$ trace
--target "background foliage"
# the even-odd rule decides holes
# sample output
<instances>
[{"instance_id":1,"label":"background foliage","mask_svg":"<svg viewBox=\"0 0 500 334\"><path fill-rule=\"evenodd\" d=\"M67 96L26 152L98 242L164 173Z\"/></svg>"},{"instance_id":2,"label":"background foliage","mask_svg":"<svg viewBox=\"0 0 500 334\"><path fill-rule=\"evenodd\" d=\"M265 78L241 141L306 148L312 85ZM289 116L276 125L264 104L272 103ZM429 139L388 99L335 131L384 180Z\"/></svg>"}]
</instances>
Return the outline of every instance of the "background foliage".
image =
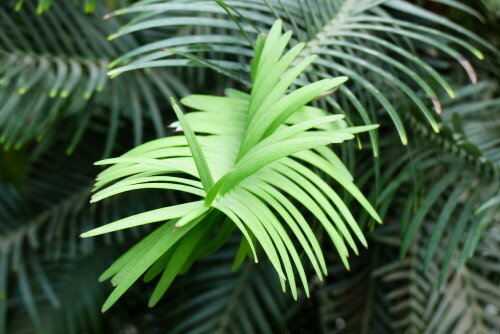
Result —
<instances>
[{"instance_id":1,"label":"background foliage","mask_svg":"<svg viewBox=\"0 0 500 334\"><path fill-rule=\"evenodd\" d=\"M330 274L325 282L319 282L310 269L310 300L300 290L298 303L282 291L271 265L264 263L256 265L248 261L236 272L229 272L241 236L234 236L221 251L197 263L177 281L153 310L146 307L152 285L137 283L114 308L102 315L99 309L112 287L97 282L97 277L109 264L150 230L146 226L91 239L77 239L80 233L127 215L186 201L181 194L149 190L128 193L89 205L90 191L99 168L92 164L101 158L118 155L147 140L172 134L165 126L174 120L165 96L183 97L191 92L220 94L225 86L245 87L248 83L248 64L253 48L226 10L213 1L23 1L2 1L0 12L0 164L0 333L310 333L482 333L500 330L500 235L499 220L500 108L498 51L499 41L498 3L491 0L476 1L278 0L226 1L229 10L252 41L257 31L266 32L278 16L306 47L304 55L319 54L313 68L296 85L343 74L352 79L336 93L318 102L318 106L345 115L351 124L381 123L379 133L359 136L359 142L344 143L338 152L359 186L383 218L384 226L375 226L348 194L342 194L368 238L369 249L350 259L351 271L346 271L320 229L315 229L323 247ZM109 66L114 79L105 76Z\"/></svg>"}]
</instances>

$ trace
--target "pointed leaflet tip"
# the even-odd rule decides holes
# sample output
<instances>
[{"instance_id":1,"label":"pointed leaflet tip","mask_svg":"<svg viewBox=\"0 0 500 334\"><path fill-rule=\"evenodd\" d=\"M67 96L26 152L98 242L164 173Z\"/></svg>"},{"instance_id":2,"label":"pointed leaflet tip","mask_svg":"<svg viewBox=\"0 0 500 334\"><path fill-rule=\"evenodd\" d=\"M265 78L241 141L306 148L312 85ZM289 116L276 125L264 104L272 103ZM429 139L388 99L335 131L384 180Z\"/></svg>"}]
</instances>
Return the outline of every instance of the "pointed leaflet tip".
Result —
<instances>
[{"instance_id":1,"label":"pointed leaflet tip","mask_svg":"<svg viewBox=\"0 0 500 334\"><path fill-rule=\"evenodd\" d=\"M479 50L475 50L474 55L480 60L484 60L484 54L480 51Z\"/></svg>"},{"instance_id":2,"label":"pointed leaflet tip","mask_svg":"<svg viewBox=\"0 0 500 334\"><path fill-rule=\"evenodd\" d=\"M436 113L440 115L442 114L442 106L439 100L435 97L431 97L431 100L435 109Z\"/></svg>"},{"instance_id":3,"label":"pointed leaflet tip","mask_svg":"<svg viewBox=\"0 0 500 334\"><path fill-rule=\"evenodd\" d=\"M477 76L475 71L471 64L465 57L461 56L457 59L462 66L465 70L471 81L473 85L477 84Z\"/></svg>"},{"instance_id":4,"label":"pointed leaflet tip","mask_svg":"<svg viewBox=\"0 0 500 334\"><path fill-rule=\"evenodd\" d=\"M317 97L312 100L315 101L316 101L324 98L328 96L333 94L338 91L339 87L336 87L332 89L324 93L323 93Z\"/></svg>"},{"instance_id":5,"label":"pointed leaflet tip","mask_svg":"<svg viewBox=\"0 0 500 334\"><path fill-rule=\"evenodd\" d=\"M103 19L105 19L105 20L113 17L116 16L116 12L113 12L109 13L104 16L103 15Z\"/></svg>"},{"instance_id":6,"label":"pointed leaflet tip","mask_svg":"<svg viewBox=\"0 0 500 334\"><path fill-rule=\"evenodd\" d=\"M343 84L350 79L346 76L339 76L341 77L337 77L330 79L335 82L336 86L333 88L321 94L312 100L314 101L322 99L336 92L342 84Z\"/></svg>"}]
</instances>

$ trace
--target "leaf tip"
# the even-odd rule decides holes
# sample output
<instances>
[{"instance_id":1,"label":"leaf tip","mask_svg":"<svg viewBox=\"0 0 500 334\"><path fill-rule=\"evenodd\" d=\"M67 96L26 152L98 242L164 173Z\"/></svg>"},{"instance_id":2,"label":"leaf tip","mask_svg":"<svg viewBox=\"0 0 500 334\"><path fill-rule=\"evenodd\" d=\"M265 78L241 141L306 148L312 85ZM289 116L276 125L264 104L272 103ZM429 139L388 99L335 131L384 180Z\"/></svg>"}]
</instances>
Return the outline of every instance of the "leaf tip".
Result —
<instances>
[{"instance_id":1,"label":"leaf tip","mask_svg":"<svg viewBox=\"0 0 500 334\"><path fill-rule=\"evenodd\" d=\"M113 17L116 16L117 13L116 12L112 12L110 13L109 13L103 16L104 21L105 20Z\"/></svg>"},{"instance_id":2,"label":"leaf tip","mask_svg":"<svg viewBox=\"0 0 500 334\"><path fill-rule=\"evenodd\" d=\"M477 75L472 65L471 64L465 57L461 56L457 59L462 66L466 72L472 84L476 85L477 83Z\"/></svg>"},{"instance_id":3,"label":"leaf tip","mask_svg":"<svg viewBox=\"0 0 500 334\"><path fill-rule=\"evenodd\" d=\"M313 99L313 101L317 101L322 99L328 96L333 94L338 91L339 87L338 85L337 87L336 87L321 94L320 95Z\"/></svg>"},{"instance_id":4,"label":"leaf tip","mask_svg":"<svg viewBox=\"0 0 500 334\"><path fill-rule=\"evenodd\" d=\"M442 113L442 106L439 100L435 97L431 97L431 100L433 104L435 110L437 114L441 115Z\"/></svg>"}]
</instances>

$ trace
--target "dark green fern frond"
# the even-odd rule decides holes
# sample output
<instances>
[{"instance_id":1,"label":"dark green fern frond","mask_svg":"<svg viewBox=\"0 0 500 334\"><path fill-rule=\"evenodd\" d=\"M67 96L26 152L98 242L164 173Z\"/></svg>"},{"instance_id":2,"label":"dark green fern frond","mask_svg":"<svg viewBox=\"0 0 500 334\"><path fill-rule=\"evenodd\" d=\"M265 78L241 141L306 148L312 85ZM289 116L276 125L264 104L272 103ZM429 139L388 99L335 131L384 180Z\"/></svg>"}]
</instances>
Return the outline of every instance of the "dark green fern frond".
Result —
<instances>
[{"instance_id":1,"label":"dark green fern frond","mask_svg":"<svg viewBox=\"0 0 500 334\"><path fill-rule=\"evenodd\" d=\"M350 333L354 334L379 333L394 333L393 319L387 312L389 305L386 295L390 290L385 286L381 285L379 279L372 274L380 267L390 261L394 260L394 253L387 251L387 244L381 242L375 237L382 234L388 228L386 226L377 230L375 234L371 235L369 241L369 251L362 252L360 256L352 259L352 267L350 272L346 272L336 265L329 268L329 276L325 283L317 285L317 290L313 293L313 298L319 306L317 312L317 318L321 327L321 333Z\"/></svg>"},{"instance_id":2,"label":"dark green fern frond","mask_svg":"<svg viewBox=\"0 0 500 334\"><path fill-rule=\"evenodd\" d=\"M110 37L114 39L137 31L146 30L171 32L167 37L139 47L121 56L112 63L112 67L121 66L109 72L114 75L135 69L170 66L203 66L215 69L223 73L232 72L231 77L238 78L237 73L249 69L241 66L241 57L251 57L251 46L240 32L241 28L247 34L255 34L258 30L267 31L275 16L285 20L285 26L294 30L298 42L305 42L305 47L299 56L303 59L312 54L320 55L315 61L313 70L295 82L300 85L330 76L348 75L353 83L340 88L341 100L337 102L327 97L323 103L329 103L334 110L340 111L340 104L353 122L360 120L366 124L371 123L381 107L387 112L397 129L402 142L407 143L407 133L402 114L396 107L403 96L415 105L435 131L439 132L437 113L441 113L440 90L445 90L451 97L455 96L454 90L430 62L426 62L422 56L428 55L454 59L461 64L473 83L478 80L468 57L484 58L482 52L470 43L477 41L481 48L496 52L490 44L455 23L408 2L399 0L374 2L365 0L349 0L334 2L310 1L254 0L245 2L231 1L224 2L228 7L223 9L213 1L197 1L180 2L140 1L127 8L115 11L111 15L137 14L135 18ZM374 154L378 156L378 139L371 133ZM457 5L455 1L448 2L473 13L469 8ZM177 53L184 55L185 59L172 58ZM175 49L179 52L165 52L163 48ZM450 33L438 28L439 24L445 26ZM233 13L232 17L226 16L226 8ZM404 18L408 16L412 17L411 23ZM239 20L240 24L233 23L233 18ZM201 53L205 60L197 56Z\"/></svg>"},{"instance_id":3,"label":"dark green fern frond","mask_svg":"<svg viewBox=\"0 0 500 334\"><path fill-rule=\"evenodd\" d=\"M19 159L25 162L26 176L14 183L4 178L0 184L0 294L0 333L11 333L5 328L25 328L33 333L42 333L44 328L54 328L54 332L67 333L66 329L72 324L64 321L74 318L84 319L79 323L91 323L87 316L99 314L98 309L94 309L90 314L80 311L85 305L77 303L74 308L68 306L61 295L67 293L57 285L63 282L51 276L52 269L64 276L63 272L88 256L93 257L95 253L104 262L106 255L102 249L106 244L115 252L117 247L127 247L131 241L141 237L148 229L133 229L126 233L120 233L106 238L100 242L92 240L81 241L77 235L93 227L102 219L116 219L176 200L171 194L166 196L153 190L136 194L132 193L107 200L99 204L89 204L90 194L97 168L91 163L102 155L94 148L106 137L101 133L93 131L82 138L87 143L95 144L83 147L70 157L64 155L63 134L34 160L32 150L22 150L17 153L33 158ZM95 267L90 271L82 267L81 275L92 281L80 291L71 290L76 293L90 289L98 289L100 299L103 293L98 286L94 270L102 270ZM60 316L53 324L50 319ZM17 324L15 319L25 319ZM65 309L64 318L60 312ZM0 160L1 165L5 164L5 160ZM80 333L87 332L82 328Z\"/></svg>"},{"instance_id":4,"label":"dark green fern frond","mask_svg":"<svg viewBox=\"0 0 500 334\"><path fill-rule=\"evenodd\" d=\"M110 44L105 37L120 26L115 19L102 22L103 7L99 7L95 14L85 15L69 1L54 3L50 10L41 15L36 14L34 2L30 0L25 3L22 10L17 13L4 4L0 8L0 139L5 149L22 147L34 139L41 140L61 131L68 133L67 152L72 152L89 126L98 119L103 112L109 115L109 126L104 155L110 155L122 119L127 119L134 123L134 144L142 143L144 136L144 123L151 121L155 126L156 136L165 135L163 116L154 96L159 92L170 95L185 94L187 90L172 74L164 71L146 72L142 71L114 80L108 80L106 73L109 62L117 56L138 45L132 36Z\"/></svg>"},{"instance_id":5,"label":"dark green fern frond","mask_svg":"<svg viewBox=\"0 0 500 334\"><path fill-rule=\"evenodd\" d=\"M447 256L443 252L439 251L439 259L435 259L424 271L421 266L427 245L429 241L427 232L418 235L408 257L400 261L395 261L379 268L373 273L393 291L388 292L387 297L391 304L386 310L395 320L393 324L395 329L402 332L443 333L480 333L491 332L497 329L500 322L500 315L497 310L500 302L497 286L499 282L494 267L487 266L484 257L498 258L500 254L497 249L490 248L487 253L482 252L469 260L471 265L466 265L460 272L451 271L446 276L446 284L442 289L438 288L440 277L439 262ZM498 243L498 235L492 234L484 238ZM459 259L459 253L452 254L454 269ZM498 225L495 224L488 233L498 233Z\"/></svg>"},{"instance_id":6,"label":"dark green fern frond","mask_svg":"<svg viewBox=\"0 0 500 334\"><path fill-rule=\"evenodd\" d=\"M498 310L500 299L498 292L499 272L497 266L492 264L498 257L498 224L492 226L482 245L480 254L469 259L463 270L456 272L456 266L460 257L458 253L453 254L453 269L446 275L446 284L440 289L437 284L440 279L440 262L444 257L444 253L440 248L438 257L434 258L427 268L422 267L431 232L429 224L417 234L407 257L399 260L396 255L400 240L397 231L397 224L391 224L373 234L370 240L370 254L353 262L353 268L357 268L355 273L329 278L326 285L317 292L321 306L319 315L324 333L350 333L354 334L375 333L432 333L440 334L453 333L489 333L498 328L500 317Z\"/></svg>"},{"instance_id":7,"label":"dark green fern frond","mask_svg":"<svg viewBox=\"0 0 500 334\"><path fill-rule=\"evenodd\" d=\"M499 209L500 182L498 161L499 147L498 134L500 130L498 118L500 104L497 98L497 87L485 81L476 86L470 86L457 90L458 98L454 100L444 98L441 130L439 134L433 133L422 119L408 112L405 117L412 126L415 144L409 146L405 153L394 148L394 137L387 135L381 146L386 153L373 166L372 161L364 162L360 171L363 176L359 181L359 185L362 189L369 182L373 182L369 197L376 203L384 221L397 218L401 223L401 246L400 253L403 257L410 248L415 237L423 227L432 230L425 251L423 266L427 268L439 251L446 255L440 266L441 274L439 282L441 286L446 282L445 278L452 263L452 255L458 252L461 256L458 266L459 270L469 257L473 255L476 247L494 221ZM407 210L405 215L401 210L402 206Z\"/></svg>"},{"instance_id":8,"label":"dark green fern frond","mask_svg":"<svg viewBox=\"0 0 500 334\"><path fill-rule=\"evenodd\" d=\"M106 259L112 258L113 252L108 248L100 247L93 254L85 255L75 258L64 258L56 260L45 260L43 265L30 263L30 269L36 268L35 273L30 274L28 279L33 299L32 310L28 309L13 296L23 295L22 290L28 286L20 286L18 290L11 286L9 316L7 331L1 333L47 333L56 334L79 333L105 333L108 326L103 320L98 306L104 300L106 289L95 283L95 277L105 264ZM36 311L36 321L32 320L33 316L30 312ZM50 286L50 295L45 293Z\"/></svg>"}]
</instances>

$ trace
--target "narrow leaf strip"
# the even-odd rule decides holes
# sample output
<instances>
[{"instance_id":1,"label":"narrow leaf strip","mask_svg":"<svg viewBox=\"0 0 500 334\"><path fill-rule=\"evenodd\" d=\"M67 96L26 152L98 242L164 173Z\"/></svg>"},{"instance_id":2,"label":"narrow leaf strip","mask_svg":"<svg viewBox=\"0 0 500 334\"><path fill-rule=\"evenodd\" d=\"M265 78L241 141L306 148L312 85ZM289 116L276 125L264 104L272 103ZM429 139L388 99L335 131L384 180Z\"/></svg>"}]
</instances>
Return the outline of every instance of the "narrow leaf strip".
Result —
<instances>
[{"instance_id":1,"label":"narrow leaf strip","mask_svg":"<svg viewBox=\"0 0 500 334\"><path fill-rule=\"evenodd\" d=\"M183 113L176 103L172 97L170 100L187 140L200 177L201 181L206 192L211 188L214 183L210 170L205 157L203 153L202 149L194 133L188 123Z\"/></svg>"},{"instance_id":2,"label":"narrow leaf strip","mask_svg":"<svg viewBox=\"0 0 500 334\"><path fill-rule=\"evenodd\" d=\"M194 210L199 210L203 205L203 201L199 201L195 202L192 202L154 210L131 216L114 222L92 230L84 233L80 236L83 238L94 236L111 232L137 226L155 222L168 220L185 216L186 215Z\"/></svg>"}]
</instances>

